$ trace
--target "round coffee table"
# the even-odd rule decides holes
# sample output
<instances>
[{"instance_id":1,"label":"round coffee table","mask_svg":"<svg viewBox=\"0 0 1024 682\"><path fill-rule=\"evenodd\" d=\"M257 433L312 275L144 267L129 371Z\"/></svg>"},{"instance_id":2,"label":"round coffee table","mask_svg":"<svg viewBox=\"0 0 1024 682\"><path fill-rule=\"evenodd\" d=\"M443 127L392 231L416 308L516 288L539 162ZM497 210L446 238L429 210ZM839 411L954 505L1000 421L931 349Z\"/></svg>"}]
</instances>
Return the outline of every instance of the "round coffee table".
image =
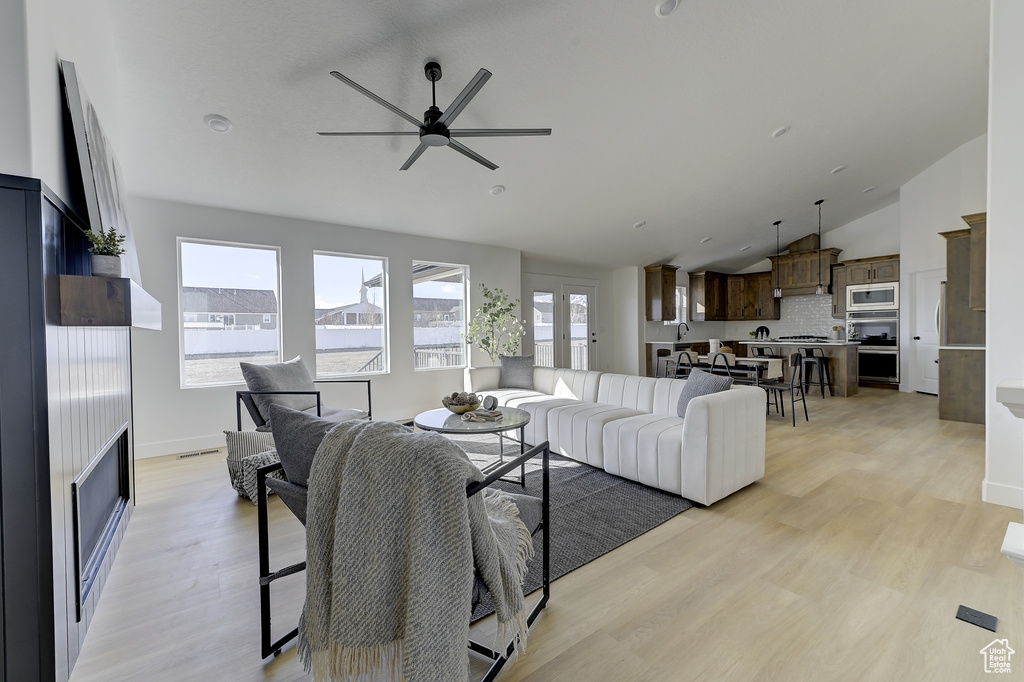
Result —
<instances>
[{"instance_id":1,"label":"round coffee table","mask_svg":"<svg viewBox=\"0 0 1024 682\"><path fill-rule=\"evenodd\" d=\"M477 422L463 420L462 415L452 413L447 408L439 408L420 413L414 419L415 426L423 430L434 431L445 434L460 434L464 435L493 433L499 436L499 456L497 462L481 469L484 473L497 468L504 464L504 436L507 432L518 429L519 433L520 454L525 454L525 426L529 423L531 416L526 410L501 406L502 420ZM515 482L525 485L525 463L521 468L521 479Z\"/></svg>"}]
</instances>

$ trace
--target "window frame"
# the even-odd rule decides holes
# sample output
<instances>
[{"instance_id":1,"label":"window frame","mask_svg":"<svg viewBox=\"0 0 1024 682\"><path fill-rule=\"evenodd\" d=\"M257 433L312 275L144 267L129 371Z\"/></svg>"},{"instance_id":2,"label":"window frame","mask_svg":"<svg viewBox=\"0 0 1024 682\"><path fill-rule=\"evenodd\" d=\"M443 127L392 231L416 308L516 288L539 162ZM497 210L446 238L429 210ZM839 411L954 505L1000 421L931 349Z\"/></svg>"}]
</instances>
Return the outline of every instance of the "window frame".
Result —
<instances>
[{"instance_id":1,"label":"window frame","mask_svg":"<svg viewBox=\"0 0 1024 682\"><path fill-rule=\"evenodd\" d=\"M316 278L315 274L316 262L316 256L336 257L378 261L381 261L382 294L384 302L382 320L382 370L369 372L329 373L320 373L318 362L314 362L313 374L316 380L343 377L359 377L390 374L391 347L390 307L390 291L389 258L382 256L313 249L313 292L314 296L313 309L316 310ZM316 324L314 319L314 352L316 352L315 345Z\"/></svg>"},{"instance_id":2,"label":"window frame","mask_svg":"<svg viewBox=\"0 0 1024 682\"><path fill-rule=\"evenodd\" d=\"M277 362L282 362L283 356L283 292L281 247L272 245L247 243L213 239L176 236L177 294L178 299L177 312L179 371L179 387L184 390L203 389L212 387L245 385L244 379L234 381L193 384L186 383L185 370L185 342L184 297L182 277L183 244L196 244L234 248L246 248L274 252L276 264L275 270L277 301Z\"/></svg>"},{"instance_id":3,"label":"window frame","mask_svg":"<svg viewBox=\"0 0 1024 682\"><path fill-rule=\"evenodd\" d=\"M412 284L411 297L413 320L413 372L422 372L464 369L470 365L470 357L471 348L465 339L468 332L468 318L470 314L470 268L469 264L446 262L424 259L413 259L410 264L410 272ZM462 287L463 316L458 338L462 348L463 362L458 365L435 367L416 367L415 314L415 294L416 280L414 272L417 265L424 265L454 268L460 268L463 274Z\"/></svg>"}]
</instances>

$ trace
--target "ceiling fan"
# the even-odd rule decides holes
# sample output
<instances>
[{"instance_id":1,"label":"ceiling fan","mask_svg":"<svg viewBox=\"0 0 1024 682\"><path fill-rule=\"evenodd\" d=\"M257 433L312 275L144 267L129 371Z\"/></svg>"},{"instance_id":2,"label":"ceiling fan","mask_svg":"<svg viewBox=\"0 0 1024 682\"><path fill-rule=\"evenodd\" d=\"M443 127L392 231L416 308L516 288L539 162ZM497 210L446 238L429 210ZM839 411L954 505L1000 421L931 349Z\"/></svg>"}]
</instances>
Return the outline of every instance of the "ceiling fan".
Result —
<instances>
[{"instance_id":1,"label":"ceiling fan","mask_svg":"<svg viewBox=\"0 0 1024 682\"><path fill-rule=\"evenodd\" d=\"M453 129L449 127L493 74L482 67L451 104L442 112L436 105L436 83L443 76L438 62L430 61L424 65L425 76L432 84L432 104L424 113L423 122L373 93L337 71L332 71L331 75L418 127L418 131L386 132L317 132L322 136L392 136L419 135L420 142L400 170L407 170L424 152L428 147L440 147L447 146L494 171L498 166L465 146L455 138L482 137L529 136L550 135L552 129Z\"/></svg>"}]
</instances>

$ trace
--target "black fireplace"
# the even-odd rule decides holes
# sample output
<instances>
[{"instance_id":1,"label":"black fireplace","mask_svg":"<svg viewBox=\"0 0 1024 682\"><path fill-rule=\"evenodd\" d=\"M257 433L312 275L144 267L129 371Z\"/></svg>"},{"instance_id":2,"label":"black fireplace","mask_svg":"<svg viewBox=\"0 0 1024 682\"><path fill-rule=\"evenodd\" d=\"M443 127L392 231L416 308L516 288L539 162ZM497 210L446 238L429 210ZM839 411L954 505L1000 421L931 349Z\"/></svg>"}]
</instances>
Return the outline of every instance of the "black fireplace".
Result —
<instances>
[{"instance_id":1,"label":"black fireplace","mask_svg":"<svg viewBox=\"0 0 1024 682\"><path fill-rule=\"evenodd\" d=\"M78 580L76 621L82 618L82 608L94 584L99 569L130 498L128 430L126 425L106 443L105 447L74 480L71 485L75 548L75 557Z\"/></svg>"}]
</instances>

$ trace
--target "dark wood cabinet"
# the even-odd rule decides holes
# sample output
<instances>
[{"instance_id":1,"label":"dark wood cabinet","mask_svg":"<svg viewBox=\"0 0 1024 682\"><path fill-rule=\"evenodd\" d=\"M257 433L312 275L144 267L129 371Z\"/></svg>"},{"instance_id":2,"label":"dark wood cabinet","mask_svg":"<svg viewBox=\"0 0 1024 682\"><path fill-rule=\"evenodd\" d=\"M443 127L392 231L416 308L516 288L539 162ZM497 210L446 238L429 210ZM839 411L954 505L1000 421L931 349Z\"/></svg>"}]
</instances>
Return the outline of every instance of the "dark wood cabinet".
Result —
<instances>
[{"instance_id":1,"label":"dark wood cabinet","mask_svg":"<svg viewBox=\"0 0 1024 682\"><path fill-rule=\"evenodd\" d=\"M746 278L742 275L729 275L727 279L727 320L734 320L745 319L747 314L746 285Z\"/></svg>"},{"instance_id":2,"label":"dark wood cabinet","mask_svg":"<svg viewBox=\"0 0 1024 682\"><path fill-rule=\"evenodd\" d=\"M645 313L647 321L670 321L676 319L676 272L679 267L666 264L645 265L646 295Z\"/></svg>"},{"instance_id":3,"label":"dark wood cabinet","mask_svg":"<svg viewBox=\"0 0 1024 682\"><path fill-rule=\"evenodd\" d=\"M689 273L689 318L694 321L735 321L778 320L781 315L779 301L773 297L774 286L771 272L750 273L738 275L730 275L708 271Z\"/></svg>"},{"instance_id":4,"label":"dark wood cabinet","mask_svg":"<svg viewBox=\"0 0 1024 682\"><path fill-rule=\"evenodd\" d=\"M945 310L945 345L957 345L984 346L986 341L985 330L985 312L972 309L970 305L970 281L971 237L970 230L965 229L941 233L946 239L947 262L946 267Z\"/></svg>"},{"instance_id":5,"label":"dark wood cabinet","mask_svg":"<svg viewBox=\"0 0 1024 682\"><path fill-rule=\"evenodd\" d=\"M882 257L850 260L843 263L846 268L847 284L852 285L899 281L899 255L891 255Z\"/></svg>"},{"instance_id":6,"label":"dark wood cabinet","mask_svg":"<svg viewBox=\"0 0 1024 682\"><path fill-rule=\"evenodd\" d=\"M689 287L688 302L689 318L693 321L720 321L728 319L728 281L729 275L710 271L689 272Z\"/></svg>"},{"instance_id":7,"label":"dark wood cabinet","mask_svg":"<svg viewBox=\"0 0 1024 682\"><path fill-rule=\"evenodd\" d=\"M963 220L970 226L970 286L969 295L970 307L977 311L984 311L986 307L986 231L987 212L963 216Z\"/></svg>"},{"instance_id":8,"label":"dark wood cabinet","mask_svg":"<svg viewBox=\"0 0 1024 682\"><path fill-rule=\"evenodd\" d=\"M845 319L846 315L847 305L846 291L847 279L847 273L845 265L834 265L831 269L831 274L832 318Z\"/></svg>"},{"instance_id":9,"label":"dark wood cabinet","mask_svg":"<svg viewBox=\"0 0 1024 682\"><path fill-rule=\"evenodd\" d=\"M818 284L828 287L831 282L831 266L837 263L841 249L831 248L793 253L770 257L773 267L773 277L777 270L779 285L785 295L800 295L814 293ZM819 264L821 274L819 278Z\"/></svg>"}]
</instances>

